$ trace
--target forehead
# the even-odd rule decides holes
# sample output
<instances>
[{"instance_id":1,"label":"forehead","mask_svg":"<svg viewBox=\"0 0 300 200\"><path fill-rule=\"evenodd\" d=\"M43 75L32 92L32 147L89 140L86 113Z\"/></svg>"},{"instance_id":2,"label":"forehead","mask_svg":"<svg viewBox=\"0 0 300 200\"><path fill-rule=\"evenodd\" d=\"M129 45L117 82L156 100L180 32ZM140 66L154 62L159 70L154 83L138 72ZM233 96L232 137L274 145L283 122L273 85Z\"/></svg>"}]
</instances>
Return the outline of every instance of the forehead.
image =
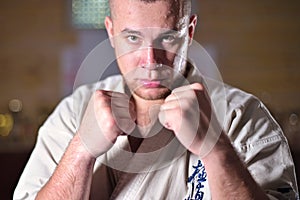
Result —
<instances>
[{"instance_id":1,"label":"forehead","mask_svg":"<svg viewBox=\"0 0 300 200\"><path fill-rule=\"evenodd\" d=\"M114 26L125 28L131 27L140 28L152 27L169 28L174 29L182 17L182 13L180 4L178 0L159 0L153 1L131 0L113 0L113 4L111 7Z\"/></svg>"}]
</instances>

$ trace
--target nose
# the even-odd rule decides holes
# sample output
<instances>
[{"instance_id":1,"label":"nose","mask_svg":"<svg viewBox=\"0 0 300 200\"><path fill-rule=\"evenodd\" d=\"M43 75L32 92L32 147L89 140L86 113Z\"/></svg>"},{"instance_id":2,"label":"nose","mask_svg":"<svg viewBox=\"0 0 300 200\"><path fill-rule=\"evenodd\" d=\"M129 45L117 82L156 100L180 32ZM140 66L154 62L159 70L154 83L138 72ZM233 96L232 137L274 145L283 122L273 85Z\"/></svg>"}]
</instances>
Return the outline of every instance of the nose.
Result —
<instances>
[{"instance_id":1,"label":"nose","mask_svg":"<svg viewBox=\"0 0 300 200\"><path fill-rule=\"evenodd\" d=\"M155 55L154 48L150 46L151 47L147 47L147 63L150 64L154 63L155 61Z\"/></svg>"},{"instance_id":2,"label":"nose","mask_svg":"<svg viewBox=\"0 0 300 200\"><path fill-rule=\"evenodd\" d=\"M142 67L147 68L154 68L156 65L158 61L157 60L157 52L153 46L149 46L147 47L142 50L141 51L141 63L140 63Z\"/></svg>"}]
</instances>

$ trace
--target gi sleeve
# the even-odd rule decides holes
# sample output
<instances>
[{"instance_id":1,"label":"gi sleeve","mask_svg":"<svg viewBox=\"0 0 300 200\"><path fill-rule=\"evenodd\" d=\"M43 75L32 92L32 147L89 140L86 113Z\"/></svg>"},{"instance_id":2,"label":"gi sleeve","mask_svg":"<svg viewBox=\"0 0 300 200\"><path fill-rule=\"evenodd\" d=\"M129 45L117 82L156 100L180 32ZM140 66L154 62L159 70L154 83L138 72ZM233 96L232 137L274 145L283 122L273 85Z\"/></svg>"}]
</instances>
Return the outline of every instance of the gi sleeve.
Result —
<instances>
[{"instance_id":1,"label":"gi sleeve","mask_svg":"<svg viewBox=\"0 0 300 200\"><path fill-rule=\"evenodd\" d=\"M229 112L228 114L230 118L228 122L227 133L239 155L241 159L245 164L255 180L266 192L271 199L299 199L294 165L286 137L283 134L281 129L264 105L256 98L250 95L245 98L237 99L231 103L235 104Z\"/></svg>"}]
</instances>

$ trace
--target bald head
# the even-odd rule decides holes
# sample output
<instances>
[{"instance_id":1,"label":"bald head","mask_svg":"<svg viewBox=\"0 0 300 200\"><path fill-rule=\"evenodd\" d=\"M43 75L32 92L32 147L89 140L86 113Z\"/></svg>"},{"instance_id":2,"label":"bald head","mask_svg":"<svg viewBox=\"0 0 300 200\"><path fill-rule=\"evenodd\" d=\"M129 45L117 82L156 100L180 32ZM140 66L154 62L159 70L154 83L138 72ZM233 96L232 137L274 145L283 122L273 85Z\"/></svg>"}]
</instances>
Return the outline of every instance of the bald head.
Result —
<instances>
[{"instance_id":1,"label":"bald head","mask_svg":"<svg viewBox=\"0 0 300 200\"><path fill-rule=\"evenodd\" d=\"M139 1L144 3L147 4L156 3L154 2L163 1L168 2L172 5L172 9L169 11L171 12L175 15L180 18L184 16L189 16L191 13L191 0L130 0L133 1ZM120 2L118 1L124 1L122 0L109 0L110 8L111 15L112 19L118 17L117 12L115 12L116 5Z\"/></svg>"}]
</instances>

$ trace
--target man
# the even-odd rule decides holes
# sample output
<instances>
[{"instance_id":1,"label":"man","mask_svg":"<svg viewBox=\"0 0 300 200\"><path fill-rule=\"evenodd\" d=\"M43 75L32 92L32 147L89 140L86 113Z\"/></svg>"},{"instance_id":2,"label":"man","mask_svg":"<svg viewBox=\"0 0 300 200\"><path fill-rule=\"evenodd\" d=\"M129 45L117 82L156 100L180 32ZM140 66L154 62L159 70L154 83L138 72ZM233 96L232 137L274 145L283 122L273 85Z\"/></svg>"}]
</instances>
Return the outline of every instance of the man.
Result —
<instances>
[{"instance_id":1,"label":"man","mask_svg":"<svg viewBox=\"0 0 300 200\"><path fill-rule=\"evenodd\" d=\"M63 100L40 130L36 146L19 182L14 195L14 199L34 198L39 199L85 199L97 197L99 199L267 199L297 199L297 194L294 167L287 143L280 129L261 102L252 96L236 89L225 86L225 96L221 99L219 84L210 93L203 78L186 60L186 51L193 37L196 24L196 16L190 16L190 0L110 0L111 16L106 18L105 23L111 44L115 51L122 76L114 76L91 86L84 86L75 91L73 95ZM218 105L220 99L225 101L227 107L224 123L219 123L220 113Z\"/></svg>"}]
</instances>

